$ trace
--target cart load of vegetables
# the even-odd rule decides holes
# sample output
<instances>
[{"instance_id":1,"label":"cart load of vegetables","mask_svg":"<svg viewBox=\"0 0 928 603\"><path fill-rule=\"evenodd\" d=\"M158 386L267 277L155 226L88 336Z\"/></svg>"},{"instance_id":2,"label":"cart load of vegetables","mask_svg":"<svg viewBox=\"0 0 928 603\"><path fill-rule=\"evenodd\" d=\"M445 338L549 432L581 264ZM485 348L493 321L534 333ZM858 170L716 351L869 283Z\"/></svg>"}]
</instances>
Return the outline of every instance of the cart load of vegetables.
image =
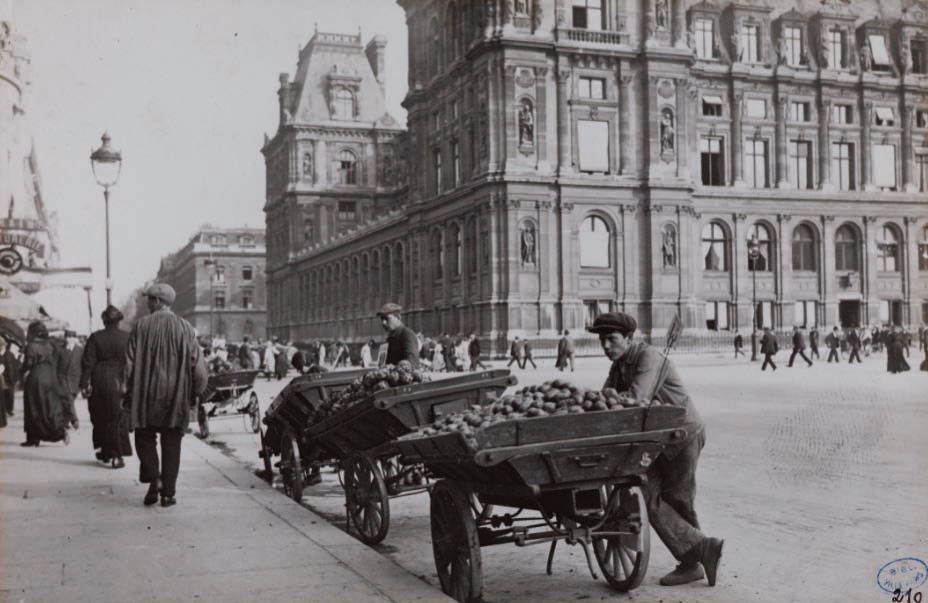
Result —
<instances>
[{"instance_id":1,"label":"cart load of vegetables","mask_svg":"<svg viewBox=\"0 0 928 603\"><path fill-rule=\"evenodd\" d=\"M431 379L426 374L415 368L408 361L404 360L395 365L387 366L371 371L356 379L337 397L323 402L308 415L307 426L311 426L344 409L370 398L379 391L425 381Z\"/></svg>"},{"instance_id":2,"label":"cart load of vegetables","mask_svg":"<svg viewBox=\"0 0 928 603\"><path fill-rule=\"evenodd\" d=\"M402 439L412 439L459 432L472 450L479 450L475 435L478 431L496 423L518 419L564 415L661 404L657 401L636 400L624 392L620 393L612 388L598 390L576 386L562 379L556 379L537 385L527 386L513 393L496 398L490 398L482 405L475 405L466 411L447 415L428 426L407 435Z\"/></svg>"}]
</instances>

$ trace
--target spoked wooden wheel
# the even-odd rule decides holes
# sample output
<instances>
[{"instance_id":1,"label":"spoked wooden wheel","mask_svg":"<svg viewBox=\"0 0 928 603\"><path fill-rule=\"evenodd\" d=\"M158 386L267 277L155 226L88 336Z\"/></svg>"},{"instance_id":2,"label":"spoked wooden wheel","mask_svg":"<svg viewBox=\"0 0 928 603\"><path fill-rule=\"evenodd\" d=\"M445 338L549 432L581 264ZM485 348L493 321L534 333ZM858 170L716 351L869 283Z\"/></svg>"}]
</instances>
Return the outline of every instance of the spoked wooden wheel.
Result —
<instances>
[{"instance_id":1,"label":"spoked wooden wheel","mask_svg":"<svg viewBox=\"0 0 928 603\"><path fill-rule=\"evenodd\" d=\"M469 501L468 495L462 487L455 482L447 480L441 480L436 483L431 492L430 511L433 553L442 591L462 603L472 603L480 600L482 595L482 566L479 539L473 514Z\"/></svg>"},{"instance_id":2,"label":"spoked wooden wheel","mask_svg":"<svg viewBox=\"0 0 928 603\"><path fill-rule=\"evenodd\" d=\"M197 407L197 418L200 437L206 439L209 435L208 416L202 402L200 402Z\"/></svg>"},{"instance_id":3,"label":"spoked wooden wheel","mask_svg":"<svg viewBox=\"0 0 928 603\"><path fill-rule=\"evenodd\" d=\"M615 589L623 592L636 588L644 578L648 566L650 549L650 538L647 507L644 495L639 487L607 486L608 506L606 512L608 517L601 530L627 532L627 534L607 536L592 535L594 552L599 566L609 584Z\"/></svg>"},{"instance_id":4,"label":"spoked wooden wheel","mask_svg":"<svg viewBox=\"0 0 928 603\"><path fill-rule=\"evenodd\" d=\"M375 544L384 540L389 528L389 505L386 487L380 468L368 455L362 452L356 452L351 454L345 462L344 479L347 512L363 541L368 544Z\"/></svg>"},{"instance_id":5,"label":"spoked wooden wheel","mask_svg":"<svg viewBox=\"0 0 928 603\"><path fill-rule=\"evenodd\" d=\"M249 397L249 402L246 408L246 414L242 416L245 423L245 429L248 430L250 429L252 433L258 433L260 429L260 422L258 398L256 393L252 392Z\"/></svg>"},{"instance_id":6,"label":"spoked wooden wheel","mask_svg":"<svg viewBox=\"0 0 928 603\"><path fill-rule=\"evenodd\" d=\"M303 485L303 470L299 452L298 444L292 432L287 431L282 437L281 446L281 459L279 465L286 493L294 500L298 502L302 501Z\"/></svg>"}]
</instances>

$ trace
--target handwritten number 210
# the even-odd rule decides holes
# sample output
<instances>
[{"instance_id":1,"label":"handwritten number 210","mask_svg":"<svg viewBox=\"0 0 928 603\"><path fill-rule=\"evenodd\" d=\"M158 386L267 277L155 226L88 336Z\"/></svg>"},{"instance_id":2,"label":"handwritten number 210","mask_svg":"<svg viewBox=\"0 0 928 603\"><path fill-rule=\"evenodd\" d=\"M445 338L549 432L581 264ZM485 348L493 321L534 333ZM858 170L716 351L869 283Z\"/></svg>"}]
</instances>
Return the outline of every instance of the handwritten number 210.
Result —
<instances>
[{"instance_id":1,"label":"handwritten number 210","mask_svg":"<svg viewBox=\"0 0 928 603\"><path fill-rule=\"evenodd\" d=\"M893 591L892 603L922 603L922 594L919 590L913 593L911 588L903 592L900 588Z\"/></svg>"}]
</instances>

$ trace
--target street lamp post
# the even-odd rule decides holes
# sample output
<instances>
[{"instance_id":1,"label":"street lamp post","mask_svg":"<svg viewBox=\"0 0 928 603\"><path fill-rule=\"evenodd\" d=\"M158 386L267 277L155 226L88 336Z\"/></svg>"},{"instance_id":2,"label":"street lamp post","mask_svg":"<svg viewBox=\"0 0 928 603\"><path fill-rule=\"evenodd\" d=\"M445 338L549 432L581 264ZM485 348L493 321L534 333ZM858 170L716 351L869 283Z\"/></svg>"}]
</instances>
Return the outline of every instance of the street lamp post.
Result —
<instances>
[{"instance_id":1,"label":"street lamp post","mask_svg":"<svg viewBox=\"0 0 928 603\"><path fill-rule=\"evenodd\" d=\"M213 334L213 323L214 301L214 294L213 287L216 262L210 257L203 262L209 271L209 298L210 302L209 315L209 330L210 346L212 346Z\"/></svg>"},{"instance_id":2,"label":"street lamp post","mask_svg":"<svg viewBox=\"0 0 928 603\"><path fill-rule=\"evenodd\" d=\"M115 185L120 175L122 159L121 153L111 147L109 134L105 131L101 138L102 144L98 149L92 152L90 157L92 165L92 169L98 184L104 188L106 236L106 297L107 305L111 305L112 280L111 275L109 214L109 188Z\"/></svg>"},{"instance_id":3,"label":"street lamp post","mask_svg":"<svg viewBox=\"0 0 928 603\"><path fill-rule=\"evenodd\" d=\"M756 312L757 308L756 291L756 262L759 256L760 250L760 246L755 233L747 242L748 250L749 263L752 273L752 325L751 348L752 354L751 361L758 361L758 356L757 327Z\"/></svg>"}]
</instances>

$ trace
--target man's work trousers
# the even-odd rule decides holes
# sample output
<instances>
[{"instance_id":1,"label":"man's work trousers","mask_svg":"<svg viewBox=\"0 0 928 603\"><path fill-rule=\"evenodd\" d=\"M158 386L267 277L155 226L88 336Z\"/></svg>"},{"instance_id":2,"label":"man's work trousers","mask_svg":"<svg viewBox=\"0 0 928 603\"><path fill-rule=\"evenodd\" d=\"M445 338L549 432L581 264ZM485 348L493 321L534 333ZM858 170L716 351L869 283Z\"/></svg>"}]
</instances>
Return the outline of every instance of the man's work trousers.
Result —
<instances>
[{"instance_id":1,"label":"man's work trousers","mask_svg":"<svg viewBox=\"0 0 928 603\"><path fill-rule=\"evenodd\" d=\"M705 430L692 438L685 448L670 460L662 455L655 460L647 472L647 482L644 493L648 503L649 522L661 540L675 558L679 560L706 536L701 533L694 505L696 486L695 476L698 458L706 440Z\"/></svg>"},{"instance_id":2,"label":"man's work trousers","mask_svg":"<svg viewBox=\"0 0 928 603\"><path fill-rule=\"evenodd\" d=\"M179 471L181 447L181 441L185 432L184 428L157 427L135 428L135 442L136 450L140 463L140 482L145 483L150 483L160 478L162 484L161 496L168 497L174 496L176 492L176 484ZM161 458L160 467L156 439L160 433Z\"/></svg>"},{"instance_id":3,"label":"man's work trousers","mask_svg":"<svg viewBox=\"0 0 928 603\"><path fill-rule=\"evenodd\" d=\"M853 362L856 357L858 363L863 363L859 355L859 348L851 347L849 359L849 364Z\"/></svg>"},{"instance_id":4,"label":"man's work trousers","mask_svg":"<svg viewBox=\"0 0 928 603\"><path fill-rule=\"evenodd\" d=\"M802 357L802 359L806 361L808 365L812 365L812 361L805 355L804 349L794 348L788 362L788 366L791 367L793 364L795 357L798 355Z\"/></svg>"},{"instance_id":5,"label":"man's work trousers","mask_svg":"<svg viewBox=\"0 0 928 603\"><path fill-rule=\"evenodd\" d=\"M775 371L777 367L772 358L772 354L764 353L764 360L762 364L762 370L765 370L768 365L769 364Z\"/></svg>"}]
</instances>

